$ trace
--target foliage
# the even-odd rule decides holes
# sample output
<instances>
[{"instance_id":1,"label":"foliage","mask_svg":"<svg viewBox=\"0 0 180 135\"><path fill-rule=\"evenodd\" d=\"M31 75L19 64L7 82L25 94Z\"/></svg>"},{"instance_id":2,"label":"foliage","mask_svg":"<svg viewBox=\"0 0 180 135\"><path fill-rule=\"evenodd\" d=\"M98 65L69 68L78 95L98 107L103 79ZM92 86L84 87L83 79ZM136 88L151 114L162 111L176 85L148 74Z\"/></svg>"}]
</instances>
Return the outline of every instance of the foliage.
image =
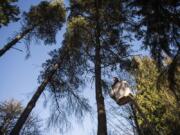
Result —
<instances>
[{"instance_id":1,"label":"foliage","mask_svg":"<svg viewBox=\"0 0 180 135\"><path fill-rule=\"evenodd\" d=\"M150 49L151 54L154 59L155 59L159 66L162 65L163 60L165 54L172 58L174 57L180 45L179 42L179 29L179 24L180 20L179 16L180 12L179 5L179 1L177 0L143 0L145 1L137 0L129 0L129 5L132 15L134 22L133 26L133 30L136 34L137 39L142 39L143 41L143 45L146 49Z\"/></svg>"},{"instance_id":2,"label":"foliage","mask_svg":"<svg viewBox=\"0 0 180 135\"><path fill-rule=\"evenodd\" d=\"M26 44L27 46L27 52L28 50L27 58L30 54L29 53L29 45L33 40L37 41L41 40L44 41L44 44L51 44L56 43L56 36L57 32L61 29L64 22L65 22L66 12L64 5L61 1L56 1L54 0L50 2L44 1L40 2L40 4L35 6L33 6L31 7L29 12L25 12L23 17L24 21L23 25L21 29L21 32L18 34L6 44L4 46L1 50L0 48L0 56L4 55L9 49L14 48L12 47L22 39L25 38L27 42Z\"/></svg>"},{"instance_id":3,"label":"foliage","mask_svg":"<svg viewBox=\"0 0 180 135\"><path fill-rule=\"evenodd\" d=\"M96 26L97 22L96 17L96 11L94 1L70 1L70 14L69 12L67 27L61 49L51 52L52 59L48 60L43 65L44 70L40 77L41 79L47 76L49 70L55 63L60 63L60 66L55 76L54 74L52 81L48 84L48 89L54 96L54 93L62 95L70 91L77 92L82 90L82 86L85 84L85 80L89 80L89 77L100 76L104 77L101 82L103 82L103 79L109 74L110 69L115 71L118 66L123 63L127 63L128 53L128 49L129 45L121 39L124 35L122 33L124 29L120 22L123 18L119 6L121 5L121 1L114 3L111 1L107 1L101 4L99 19L100 23L100 38L99 36L100 44L100 55L99 59L101 59L100 67L103 72L99 72L98 75L94 73L95 67L95 62L97 59L97 57L95 57L95 52L97 44L98 44L96 40L97 36L96 34L97 30ZM69 95L64 96L58 96L58 102L66 98L72 97ZM79 110L87 110L79 106ZM62 57L63 51L65 51L66 55ZM72 108L66 109L72 112ZM69 100L65 104L71 103ZM55 108L57 109L57 104ZM86 102L82 100L83 102L86 103ZM102 124L102 121L99 122ZM102 93L101 91L98 93ZM74 108L76 108L75 104Z\"/></svg>"},{"instance_id":4,"label":"foliage","mask_svg":"<svg viewBox=\"0 0 180 135\"><path fill-rule=\"evenodd\" d=\"M23 110L23 108L20 102L15 100L10 100L8 101L7 101L0 103L0 131L1 135L8 135L15 124L18 118L22 112ZM33 115L29 116L20 133L20 135L35 135L33 134L39 135L41 134L40 121L38 117L36 115L32 114Z\"/></svg>"},{"instance_id":5,"label":"foliage","mask_svg":"<svg viewBox=\"0 0 180 135\"><path fill-rule=\"evenodd\" d=\"M99 16L100 30L101 31L100 36L101 47L100 55L103 73L103 75L108 74L109 73L108 69L116 70L115 68L120 65L126 64L128 55L128 50L129 46L127 42L128 40L126 39L127 35L122 34L125 30L124 24L126 20L126 13L124 13L120 7L122 6L122 5L121 1L119 1L113 2L108 0L101 3L101 6L99 10L100 14ZM73 43L74 47L77 44L81 44L80 49L81 52L82 50L82 55L87 56L87 61L91 62L89 63L94 63L95 57L94 58L95 54L94 51L97 43L95 42L96 38L95 34L96 28L96 21L95 12L94 1L81 1L79 0L75 2L73 1L70 2L71 7L71 11L69 16L68 19L69 19L67 33L69 36L69 42ZM92 70L93 70L94 66L91 66Z\"/></svg>"},{"instance_id":6,"label":"foliage","mask_svg":"<svg viewBox=\"0 0 180 135\"><path fill-rule=\"evenodd\" d=\"M180 125L179 120L179 115L180 111L178 107L178 105L175 98L173 94L169 89L168 85L167 74L163 76L164 77L157 81L157 79L160 73L156 65L155 61L150 58L146 57L141 57L143 58L135 58L133 64L134 69L133 72L132 72L135 78L137 85L137 89L143 92L135 98L141 107L147 118L160 134L166 135L179 134L179 129ZM138 121L142 130L147 134L149 129L145 126L144 122L140 116L138 116ZM157 87L157 82L159 86L159 90Z\"/></svg>"},{"instance_id":7,"label":"foliage","mask_svg":"<svg viewBox=\"0 0 180 135\"><path fill-rule=\"evenodd\" d=\"M40 39L44 41L45 44L49 44L57 42L56 41L56 34L61 28L65 20L66 13L65 8L62 2L52 2L42 1L39 5L35 6L32 6L29 12L26 13L25 11L24 16L24 29L33 28L34 28L32 32L29 34L29 38L35 37L36 39Z\"/></svg>"},{"instance_id":8,"label":"foliage","mask_svg":"<svg viewBox=\"0 0 180 135\"><path fill-rule=\"evenodd\" d=\"M180 105L180 93L179 89L180 85L180 53L179 53L180 51L180 50L179 50L176 55L173 59L170 59L170 61L166 67L161 74L163 75L164 74L168 74L168 81L169 87L174 94L176 98L176 99L179 103ZM162 76L158 77L161 78L161 77Z\"/></svg>"},{"instance_id":9,"label":"foliage","mask_svg":"<svg viewBox=\"0 0 180 135\"><path fill-rule=\"evenodd\" d=\"M1 0L0 3L0 29L2 26L6 26L7 25L11 22L15 22L19 20L19 16L18 18L19 12L20 14L19 7L17 5L17 1L19 0Z\"/></svg>"},{"instance_id":10,"label":"foliage","mask_svg":"<svg viewBox=\"0 0 180 135\"><path fill-rule=\"evenodd\" d=\"M129 69L130 46L129 44L132 34L128 32L134 32L137 39L143 41L143 47L149 49L154 60L146 57L140 58L135 58L133 62L134 69L132 73L135 77L137 85L137 89L144 92L137 96L137 100L142 108L151 124L155 126L156 130L163 134L176 134L180 125L178 117L180 111L174 96L177 92L179 84L179 69L178 64L179 54L179 9L177 0L172 1L168 0L148 0L144 1L136 0L118 0L114 1L110 0L70 0L70 4L67 20L67 27L62 44L61 48L50 52L51 58L43 64L43 70L39 78L41 83L48 76L56 64L58 64L57 71L49 81L47 87L52 104L51 109L52 114L49 120L49 126L58 126L62 132L66 128L68 129L70 121L74 114L79 119L87 113L92 111L87 99L81 93L89 77L95 78L96 90L97 112L100 107L104 109L104 119L106 118L103 94L102 90L108 89L109 80L105 80L120 71L116 69ZM24 13L24 22L22 31L31 30L24 34L29 41L36 39L44 41L45 44L51 44L56 43L56 34L61 28L66 19L66 9L62 2L54 1L51 2L43 1L37 6L32 6L29 12ZM3 18L3 14L0 13L0 27L7 24L11 20L16 21L19 11L15 5L13 8L11 19ZM149 130L144 123L140 116L138 116L138 121L143 131L146 132ZM171 63L166 65L164 62L165 56L175 59ZM98 125L107 124L98 119ZM161 65L162 72L164 68L164 75L158 69ZM169 90L176 89L176 92L173 93ZM14 0L10 2L17 2ZM19 40L17 38L16 44ZM159 88L157 87L157 80Z\"/></svg>"},{"instance_id":11,"label":"foliage","mask_svg":"<svg viewBox=\"0 0 180 135\"><path fill-rule=\"evenodd\" d=\"M84 58L80 59L80 54L78 50L74 50L72 46L65 41L64 40L64 45L57 51L58 50L51 51L52 59L48 60L43 64L44 70L45 71L41 72L40 81L45 79L44 78L49 75L49 71L51 71L52 65L57 64L61 65L60 66L56 73L53 77L49 82L47 88L47 89L49 93L51 104L51 108L52 112L49 121L48 125L51 126L58 128L60 132L64 132L68 130L70 127L72 117L75 116L78 120L78 121L83 119L83 118L87 113L91 113L91 106L90 106L88 101L82 94L82 89L84 85L85 81L82 77L83 73L82 68L83 70L84 64Z\"/></svg>"}]
</instances>

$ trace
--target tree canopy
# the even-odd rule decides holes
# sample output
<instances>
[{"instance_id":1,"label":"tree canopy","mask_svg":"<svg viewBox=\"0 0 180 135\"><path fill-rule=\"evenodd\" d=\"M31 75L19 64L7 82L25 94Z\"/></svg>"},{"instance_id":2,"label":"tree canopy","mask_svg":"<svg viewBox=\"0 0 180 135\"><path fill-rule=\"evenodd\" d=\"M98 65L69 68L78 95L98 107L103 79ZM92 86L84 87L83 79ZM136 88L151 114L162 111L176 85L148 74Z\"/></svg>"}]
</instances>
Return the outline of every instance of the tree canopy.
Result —
<instances>
[{"instance_id":1,"label":"tree canopy","mask_svg":"<svg viewBox=\"0 0 180 135\"><path fill-rule=\"evenodd\" d=\"M18 0L1 0L0 3L0 29L2 26L6 26L11 22L15 22L19 20L19 16L20 12L19 7L17 5Z\"/></svg>"},{"instance_id":2,"label":"tree canopy","mask_svg":"<svg viewBox=\"0 0 180 135\"><path fill-rule=\"evenodd\" d=\"M56 43L56 35L59 30L61 30L62 26L65 21L66 14L64 4L60 1L53 1L49 2L45 1L43 1L38 4L40 5L33 6L31 7L29 12L24 12L23 17L23 24L21 30L22 31L18 34L11 40L6 44L4 46L1 50L0 48L0 56L2 56L4 54L15 45L22 39L25 38L28 43L31 43L33 39L34 40L40 40L44 41L44 44L51 44Z\"/></svg>"},{"instance_id":3,"label":"tree canopy","mask_svg":"<svg viewBox=\"0 0 180 135\"><path fill-rule=\"evenodd\" d=\"M172 0L174 1L168 0L148 0L144 1L138 0L130 0L129 5L130 9L132 9L132 15L135 19L136 18L133 25L134 29L134 30L137 34L136 35L137 39L143 39L143 45L144 47L149 49L153 58L156 60L159 66L161 65L165 54L173 58L175 55L180 46L179 41L179 20L180 22L179 14L180 12L178 7L179 3L178 0Z\"/></svg>"},{"instance_id":4,"label":"tree canopy","mask_svg":"<svg viewBox=\"0 0 180 135\"><path fill-rule=\"evenodd\" d=\"M53 126L60 129L61 134L69 128L72 120L75 116L78 120L83 120L88 113L97 117L97 135L117 134L124 133L122 134L155 135L172 135L179 134L180 102L180 47L179 43L180 29L179 31L180 14L179 1L177 0L113 0L69 0L67 6L60 0L54 0L50 1L42 1L37 5L31 6L29 11L23 13L22 18L22 25L19 34L4 46L0 51L0 57L21 40L31 41L40 40L45 45L50 44L62 44L57 48L49 53L50 57L42 64L42 69L38 79L39 85L25 108L20 105L13 102L10 106L16 107L15 112L18 116L11 126L7 128L3 124L4 118L10 120L4 115L0 126L1 132L7 132L11 135L19 134L25 130L25 126L31 116L31 113L42 94L47 94L50 104L50 117L48 123L49 127ZM125 79L126 85L130 84L132 90L128 96L136 101L139 107L130 103L121 108L113 102L109 101L108 94L112 84L111 77L119 77L121 81ZM0 7L0 27L9 23L9 22L18 20L19 9L16 5L12 4L18 2L15 0L5 0ZM84 91L91 79L93 80L95 96L90 98L96 101L95 105L91 106L87 95ZM64 25L65 31L61 43L56 43L56 39L59 32ZM136 48L141 48L138 52L140 56L134 57ZM6 110L6 113L14 114L9 109L0 109L1 110ZM5 102L1 108L8 106L9 102ZM140 108L145 116L145 120L141 116L141 114ZM149 54L144 54L143 48ZM147 120L152 126L147 126ZM152 127L157 133L152 132ZM97 113L92 113L94 109Z\"/></svg>"},{"instance_id":5,"label":"tree canopy","mask_svg":"<svg viewBox=\"0 0 180 135\"><path fill-rule=\"evenodd\" d=\"M138 95L136 98L137 101L141 107L146 116L152 125L154 125L159 134L167 134L165 135L179 134L179 129L178 129L180 125L179 121L179 117L180 111L176 99L171 91L168 86L168 81L167 74L163 76L160 80L157 79L160 73L157 66L156 67L156 63L153 59L146 57L141 57L137 58L137 56L134 60L134 66L133 75L134 75L137 86L136 85L137 90L142 91L142 94ZM148 128L143 126L145 125L143 120L139 115L138 117L138 120L141 130L145 133L143 134L152 133L148 132ZM159 87L156 86L159 85Z\"/></svg>"},{"instance_id":6,"label":"tree canopy","mask_svg":"<svg viewBox=\"0 0 180 135\"><path fill-rule=\"evenodd\" d=\"M22 105L19 101L13 99L11 100L5 101L0 103L0 131L1 135L8 135L12 129L16 122L23 110L23 106ZM33 114L31 114L28 118L22 129L20 133L20 135L32 135L36 134L37 135L41 135L41 125L42 123L40 119L37 115Z\"/></svg>"}]
</instances>

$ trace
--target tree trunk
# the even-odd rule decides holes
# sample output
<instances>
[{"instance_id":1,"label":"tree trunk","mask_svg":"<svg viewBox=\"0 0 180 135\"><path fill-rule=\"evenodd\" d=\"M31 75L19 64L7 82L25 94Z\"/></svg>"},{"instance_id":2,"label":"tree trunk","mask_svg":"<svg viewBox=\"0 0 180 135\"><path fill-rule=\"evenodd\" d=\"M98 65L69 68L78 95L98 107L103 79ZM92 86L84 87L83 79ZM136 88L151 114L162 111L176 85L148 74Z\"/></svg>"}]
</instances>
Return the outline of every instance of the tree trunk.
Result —
<instances>
[{"instance_id":1,"label":"tree trunk","mask_svg":"<svg viewBox=\"0 0 180 135\"><path fill-rule=\"evenodd\" d=\"M96 39L95 56L95 81L96 97L97 106L98 122L97 135L107 135L107 127L106 114L105 109L104 98L102 92L101 75L101 64L100 47L101 49L100 44L100 32L99 15L99 4L98 0L95 1L96 13L96 31L95 35Z\"/></svg>"},{"instance_id":2,"label":"tree trunk","mask_svg":"<svg viewBox=\"0 0 180 135\"><path fill-rule=\"evenodd\" d=\"M3 135L3 125L1 125L0 128L0 135Z\"/></svg>"},{"instance_id":3,"label":"tree trunk","mask_svg":"<svg viewBox=\"0 0 180 135\"><path fill-rule=\"evenodd\" d=\"M172 92L173 92L174 96L175 97L179 107L180 105L180 94L178 88L179 87L178 84L176 77L176 74L178 74L178 68L180 68L180 46L177 52L177 53L172 60L172 62L169 66L168 73L169 87Z\"/></svg>"},{"instance_id":4,"label":"tree trunk","mask_svg":"<svg viewBox=\"0 0 180 135\"><path fill-rule=\"evenodd\" d=\"M138 104L133 97L129 97L131 98L131 101L134 106L139 113L143 119L145 123L148 127L150 130L152 134L153 135L162 135L160 133L156 132L155 127L154 129L154 125L153 127L150 122L148 120L145 115L142 111Z\"/></svg>"},{"instance_id":5,"label":"tree trunk","mask_svg":"<svg viewBox=\"0 0 180 135\"><path fill-rule=\"evenodd\" d=\"M21 115L14 127L11 132L10 135L19 135L20 131L22 128L27 119L30 114L32 110L35 106L37 101L44 90L48 83L56 72L58 68L58 63L56 66L55 64L54 70L52 70L49 74L49 75L41 84L38 88L37 90L31 99Z\"/></svg>"},{"instance_id":6,"label":"tree trunk","mask_svg":"<svg viewBox=\"0 0 180 135\"><path fill-rule=\"evenodd\" d=\"M132 105L134 104L129 105L131 106L132 111L135 124L136 128L136 131L138 135L144 135L141 130L137 119L137 113L134 106Z\"/></svg>"},{"instance_id":7,"label":"tree trunk","mask_svg":"<svg viewBox=\"0 0 180 135\"><path fill-rule=\"evenodd\" d=\"M2 56L11 48L25 36L35 28L33 27L34 28L30 28L25 30L21 33L16 36L16 37L9 42L1 49L0 50L0 58Z\"/></svg>"},{"instance_id":8,"label":"tree trunk","mask_svg":"<svg viewBox=\"0 0 180 135\"><path fill-rule=\"evenodd\" d=\"M31 99L22 113L20 117L16 123L10 134L11 135L19 135L20 131L25 123L32 110L35 106L37 101L42 93L45 89L45 88L50 80L51 80L53 76L56 72L60 66L64 61L64 57L69 53L67 53L68 51L67 47L63 46L65 47L63 51L61 53L59 58L57 62L59 62L54 65L54 67L47 76L38 88L35 93Z\"/></svg>"}]
</instances>

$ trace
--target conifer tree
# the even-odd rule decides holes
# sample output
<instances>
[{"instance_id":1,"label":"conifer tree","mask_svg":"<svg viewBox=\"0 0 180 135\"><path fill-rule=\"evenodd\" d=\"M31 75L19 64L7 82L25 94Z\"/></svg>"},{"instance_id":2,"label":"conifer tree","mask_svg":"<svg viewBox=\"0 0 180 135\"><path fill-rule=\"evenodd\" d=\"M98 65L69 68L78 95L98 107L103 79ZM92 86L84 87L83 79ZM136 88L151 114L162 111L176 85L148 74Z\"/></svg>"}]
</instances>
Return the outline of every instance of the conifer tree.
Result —
<instances>
[{"instance_id":1,"label":"conifer tree","mask_svg":"<svg viewBox=\"0 0 180 135\"><path fill-rule=\"evenodd\" d=\"M179 129L180 125L179 118L179 108L175 98L171 90L169 89L168 84L168 78L167 74L162 76L161 80L158 80L158 84L159 86L157 89L157 79L160 73L157 66L155 61L153 59L146 57L142 57L140 58L135 58L132 63L133 63L133 67L132 74L134 75L136 83L137 83L137 90L140 90L142 94L137 95L136 99L138 103L141 107L147 118L154 127L158 134L163 135L179 134ZM139 116L141 115L137 114L137 118L141 131L145 134L151 134L150 130L145 125L143 119Z\"/></svg>"},{"instance_id":2,"label":"conifer tree","mask_svg":"<svg viewBox=\"0 0 180 135\"><path fill-rule=\"evenodd\" d=\"M60 131L63 132L65 127L69 123L68 118L74 114L80 119L82 119L84 114L91 111L91 108L88 103L88 100L81 95L80 92L80 86L83 86L84 82L81 77L82 73L81 68L83 67L82 63L84 63L79 58L80 54L76 51L72 51L71 46L64 41L62 47L58 50L53 51L51 54L53 57L45 63L43 64L44 70L41 74L40 79L40 85L35 92L33 96L26 106L11 132L10 135L19 134L22 128L28 117L32 111L41 95L46 89L52 96L52 110L53 110L50 121L50 125L55 125L60 128ZM71 55L73 56L75 57L71 57ZM82 66L78 66L78 65L82 65Z\"/></svg>"},{"instance_id":3,"label":"conifer tree","mask_svg":"<svg viewBox=\"0 0 180 135\"><path fill-rule=\"evenodd\" d=\"M0 103L0 134L3 135L8 135L15 124L20 115L23 110L23 106L22 105L19 101L12 99L11 100L5 101ZM28 118L26 122L23 126L23 128L20 133L20 135L24 135L27 134L32 135L36 134L37 135L41 135L41 121L38 116L33 113Z\"/></svg>"},{"instance_id":4,"label":"conifer tree","mask_svg":"<svg viewBox=\"0 0 180 135\"><path fill-rule=\"evenodd\" d=\"M2 26L6 26L11 22L15 22L19 20L19 16L18 16L20 12L19 7L17 5L18 0L1 0L0 3L0 29Z\"/></svg>"},{"instance_id":5,"label":"conifer tree","mask_svg":"<svg viewBox=\"0 0 180 135\"><path fill-rule=\"evenodd\" d=\"M62 2L56 1L49 2L45 1L42 1L39 5L35 6L32 6L29 12L25 13L24 12L23 20L24 18L24 23L22 27L21 32L17 35L11 41L4 45L4 47L0 49L0 57L3 55L11 48L22 39L26 37L30 41L34 39L38 39L44 41L45 44L51 44L56 42L56 35L58 31L59 30L60 30L62 26L65 21L65 8Z\"/></svg>"},{"instance_id":6,"label":"conifer tree","mask_svg":"<svg viewBox=\"0 0 180 135\"><path fill-rule=\"evenodd\" d=\"M134 21L133 28L136 33L137 40L138 39L142 39L143 41L143 46L147 49L149 49L153 58L155 59L159 66L162 65L165 54L166 55L173 59L173 58L180 47L179 38L180 35L179 30L179 20L180 22L179 13L180 11L178 7L179 7L179 1L177 0L148 0L144 1L138 0L129 0L129 6L131 9L132 17L135 18Z\"/></svg>"},{"instance_id":7,"label":"conifer tree","mask_svg":"<svg viewBox=\"0 0 180 135\"><path fill-rule=\"evenodd\" d=\"M88 74L95 77L95 86L97 109L97 116L98 122L97 135L107 135L107 130L106 113L104 100L103 89L104 79L110 74L110 70L115 71L118 66L124 67L128 62L127 58L129 57L128 53L128 49L129 45L121 39L124 35L122 34L124 30L122 26L125 21L126 21L125 17L125 13L122 12L120 7L122 6L121 1L111 2L113 1L83 1L77 0L79 1L70 1L70 13L68 19L67 29L66 31L64 43L69 44L72 51L80 54L77 56L73 54L69 54L69 57L75 60L70 63L66 62L75 66L80 66L81 71L80 74L83 80L88 79L83 75ZM51 64L48 60L44 69L48 69L52 63ZM55 57L59 55L59 52L54 52L52 56ZM58 75L59 69L57 73L57 82L59 82L61 76ZM81 61L79 64L75 64L77 61ZM75 69L71 68L68 72Z\"/></svg>"},{"instance_id":8,"label":"conifer tree","mask_svg":"<svg viewBox=\"0 0 180 135\"><path fill-rule=\"evenodd\" d=\"M26 118L30 113L34 107L39 97L46 88L55 95L64 91L62 90L68 88L66 92L70 93L74 90L83 86L83 81L87 79L85 74L89 74L90 76L95 77L95 87L97 107L97 116L98 122L97 135L107 135L107 130L106 113L103 92L104 79L109 75L111 75L110 71L115 71L118 66L122 68L130 62L128 60L129 56L128 51L129 45L123 40L123 36L126 40L127 35L124 34L124 23L127 21L125 17L126 15L122 9L123 4L121 0L114 2L110 1L110 0L102 2L103 1L81 1L77 1L70 1L70 10L67 27L62 46L58 51L56 50L51 53L52 58L46 61L43 65L44 71L42 72L40 77L41 83L33 97L28 104L26 108L22 114L11 134L18 133L21 128L23 124L22 121L25 121ZM88 110L87 103L82 99L81 105L85 104L82 110ZM57 101L61 100L62 96L55 96ZM74 97L78 97L74 93Z\"/></svg>"}]
</instances>

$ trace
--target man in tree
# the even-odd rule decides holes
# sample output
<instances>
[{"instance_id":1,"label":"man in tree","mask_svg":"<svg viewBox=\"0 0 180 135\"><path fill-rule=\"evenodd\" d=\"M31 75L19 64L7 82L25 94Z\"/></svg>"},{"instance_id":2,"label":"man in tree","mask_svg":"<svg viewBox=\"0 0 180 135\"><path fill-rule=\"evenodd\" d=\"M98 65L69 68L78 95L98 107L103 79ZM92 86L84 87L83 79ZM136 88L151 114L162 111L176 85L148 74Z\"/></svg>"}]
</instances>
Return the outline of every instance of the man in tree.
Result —
<instances>
[{"instance_id":1,"label":"man in tree","mask_svg":"<svg viewBox=\"0 0 180 135\"><path fill-rule=\"evenodd\" d=\"M119 105L124 104L128 102L129 102L129 97L127 96L130 96L131 91L127 82L128 81L122 80L120 80L116 77L113 78L114 82L112 86L112 88L110 92L110 95Z\"/></svg>"},{"instance_id":2,"label":"man in tree","mask_svg":"<svg viewBox=\"0 0 180 135\"><path fill-rule=\"evenodd\" d=\"M113 81L112 88L114 87L119 80L117 77L113 77Z\"/></svg>"},{"instance_id":3,"label":"man in tree","mask_svg":"<svg viewBox=\"0 0 180 135\"><path fill-rule=\"evenodd\" d=\"M75 4L72 0L70 3L71 7L71 11L69 17L69 29L68 33L70 41L68 42L74 43L73 45L74 47L79 46L78 50L82 53L80 57L87 59L84 63L86 65L83 71L90 70L89 74L93 75L95 79L95 91L96 95L97 113L98 124L97 133L99 135L107 135L107 128L106 113L103 92L103 84L102 86L103 78L103 74L108 73L109 68L115 67L119 64L121 64L127 60L120 57L127 56L128 45L121 40L121 36L123 28L121 30L121 24L124 20L124 13L121 12L121 8L122 4L119 0L115 2L110 0L106 1L97 0L83 1L78 0ZM89 63L93 63L93 66L91 65Z\"/></svg>"},{"instance_id":4,"label":"man in tree","mask_svg":"<svg viewBox=\"0 0 180 135\"><path fill-rule=\"evenodd\" d=\"M69 96L61 96L61 94L65 94L67 92L69 95L72 91L76 91L83 86L84 82L87 78L86 74L95 78L95 91L96 95L95 97L97 105L97 116L98 122L97 135L107 135L107 130L106 113L104 99L103 85L102 85L104 74L106 75L110 73L110 69L114 70L121 65L123 68L128 59L128 49L129 45L121 39L122 35L123 27L124 26L119 23L124 21L124 13L122 13L120 8L118 8L122 6L121 0L116 1L115 3L110 0L102 2L98 0L82 1L79 0L75 2L76 6L73 6L75 1L70 1L70 10L67 23L67 30L64 36L62 48L56 50L51 53L52 59L46 61L43 65L44 70L40 76L42 84L38 88L32 99L28 104L21 118L16 125L17 125L11 133L13 135L13 133L18 133L21 128L22 124L22 119L24 123L25 118L29 115L36 103L39 97L46 87L56 98L54 99L69 98ZM88 107L84 106L84 110L88 110ZM76 94L77 99L80 99ZM84 103L88 103L86 102L83 100Z\"/></svg>"}]
</instances>

